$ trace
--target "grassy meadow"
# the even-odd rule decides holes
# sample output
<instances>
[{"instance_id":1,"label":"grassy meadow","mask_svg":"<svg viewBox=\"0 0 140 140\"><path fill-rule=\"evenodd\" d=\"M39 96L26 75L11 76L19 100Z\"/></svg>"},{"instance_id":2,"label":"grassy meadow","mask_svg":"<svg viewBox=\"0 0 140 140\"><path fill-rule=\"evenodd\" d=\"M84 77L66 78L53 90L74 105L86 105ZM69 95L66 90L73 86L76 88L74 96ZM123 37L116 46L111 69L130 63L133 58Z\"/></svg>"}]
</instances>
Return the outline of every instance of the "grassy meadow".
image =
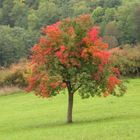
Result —
<instances>
[{"instance_id":1,"label":"grassy meadow","mask_svg":"<svg viewBox=\"0 0 140 140\"><path fill-rule=\"evenodd\" d=\"M70 124L66 124L67 100L67 94L61 94L56 97L48 99L44 99L36 97L32 94L28 94L22 93L4 96L0 96L0 140L140 140L140 79L130 79L128 85L128 90L124 97L119 97L121 98L111 96L107 98L102 98L96 97L82 100L79 96L75 95L74 101L74 105L73 116L74 123Z\"/></svg>"}]
</instances>

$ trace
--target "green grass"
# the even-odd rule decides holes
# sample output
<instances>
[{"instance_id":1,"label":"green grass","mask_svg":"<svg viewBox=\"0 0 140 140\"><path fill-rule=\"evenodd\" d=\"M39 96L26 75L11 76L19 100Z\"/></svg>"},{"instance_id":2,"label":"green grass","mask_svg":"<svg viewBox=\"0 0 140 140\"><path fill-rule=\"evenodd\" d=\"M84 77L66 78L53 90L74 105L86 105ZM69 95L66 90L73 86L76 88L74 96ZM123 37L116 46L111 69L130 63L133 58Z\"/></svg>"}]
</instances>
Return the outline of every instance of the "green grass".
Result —
<instances>
[{"instance_id":1,"label":"green grass","mask_svg":"<svg viewBox=\"0 0 140 140\"><path fill-rule=\"evenodd\" d=\"M128 85L128 91L125 96L120 98L116 97L100 98L97 97L83 100L78 96L76 94L74 101L74 109L73 114L74 124L66 124L67 100L67 95L62 94L50 99L45 99L39 98L31 94L17 94L5 96L0 96L0 140L140 140L140 79L131 79Z\"/></svg>"}]
</instances>

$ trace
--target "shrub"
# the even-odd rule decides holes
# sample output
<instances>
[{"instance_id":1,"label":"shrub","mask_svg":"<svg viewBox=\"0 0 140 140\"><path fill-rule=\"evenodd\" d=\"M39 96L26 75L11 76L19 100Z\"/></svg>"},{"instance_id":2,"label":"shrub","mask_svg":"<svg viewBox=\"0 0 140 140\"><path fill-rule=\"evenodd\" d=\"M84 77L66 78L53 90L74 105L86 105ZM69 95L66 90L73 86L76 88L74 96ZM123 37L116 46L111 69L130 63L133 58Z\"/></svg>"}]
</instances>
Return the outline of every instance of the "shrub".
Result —
<instances>
[{"instance_id":1,"label":"shrub","mask_svg":"<svg viewBox=\"0 0 140 140\"><path fill-rule=\"evenodd\" d=\"M112 61L116 63L113 64L118 67L119 67L119 68L121 72L124 76L140 76L140 46L133 47L133 48L128 45L125 45L121 48L123 49L117 48L110 50L112 51L114 55L112 57Z\"/></svg>"},{"instance_id":2,"label":"shrub","mask_svg":"<svg viewBox=\"0 0 140 140\"><path fill-rule=\"evenodd\" d=\"M3 76L0 81L0 85L1 87L8 86L16 86L20 88L22 88L26 86L27 86L26 75L26 70L27 62L25 61L21 61L17 64L14 64L9 67L11 68L6 68L0 71L3 73Z\"/></svg>"},{"instance_id":3,"label":"shrub","mask_svg":"<svg viewBox=\"0 0 140 140\"><path fill-rule=\"evenodd\" d=\"M25 79L22 71L17 71L8 76L4 79L4 84L8 86L17 86L21 88L26 86L27 84L26 80Z\"/></svg>"}]
</instances>

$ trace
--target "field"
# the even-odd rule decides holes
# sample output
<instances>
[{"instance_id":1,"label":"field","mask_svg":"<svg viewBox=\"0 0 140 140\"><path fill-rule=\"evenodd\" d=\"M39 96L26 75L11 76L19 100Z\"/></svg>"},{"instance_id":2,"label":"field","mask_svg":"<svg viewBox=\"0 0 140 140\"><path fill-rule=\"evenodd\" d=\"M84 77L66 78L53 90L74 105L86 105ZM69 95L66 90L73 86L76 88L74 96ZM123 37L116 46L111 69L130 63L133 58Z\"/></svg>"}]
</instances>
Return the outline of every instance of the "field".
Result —
<instances>
[{"instance_id":1,"label":"field","mask_svg":"<svg viewBox=\"0 0 140 140\"><path fill-rule=\"evenodd\" d=\"M120 98L116 97L100 98L97 97L83 100L78 96L76 94L74 101L74 109L73 114L74 124L66 124L67 100L67 94L62 94L50 99L44 99L36 97L32 94L28 94L22 93L5 96L0 96L0 140L140 140L140 79L130 79L128 85L128 90L125 96Z\"/></svg>"}]
</instances>

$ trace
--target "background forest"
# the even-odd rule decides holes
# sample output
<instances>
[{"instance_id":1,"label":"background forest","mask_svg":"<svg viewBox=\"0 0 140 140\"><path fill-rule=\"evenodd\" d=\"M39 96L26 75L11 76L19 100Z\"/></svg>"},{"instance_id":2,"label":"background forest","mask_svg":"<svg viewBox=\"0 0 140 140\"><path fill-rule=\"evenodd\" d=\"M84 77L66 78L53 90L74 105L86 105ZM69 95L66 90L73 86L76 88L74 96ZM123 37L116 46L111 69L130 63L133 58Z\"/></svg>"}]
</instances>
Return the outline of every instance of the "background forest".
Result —
<instances>
[{"instance_id":1,"label":"background forest","mask_svg":"<svg viewBox=\"0 0 140 140\"><path fill-rule=\"evenodd\" d=\"M18 62L22 58L27 58L30 53L30 49L37 41L38 35L39 37L40 30L44 25L48 25L56 22L67 17L74 17L82 14L89 13L92 15L95 24L101 26L101 33L105 41L109 43L110 47L115 47L126 44L130 44L133 48L140 40L140 1L136 0L130 1L132 0L0 0L0 66L6 67L13 63Z\"/></svg>"}]
</instances>

